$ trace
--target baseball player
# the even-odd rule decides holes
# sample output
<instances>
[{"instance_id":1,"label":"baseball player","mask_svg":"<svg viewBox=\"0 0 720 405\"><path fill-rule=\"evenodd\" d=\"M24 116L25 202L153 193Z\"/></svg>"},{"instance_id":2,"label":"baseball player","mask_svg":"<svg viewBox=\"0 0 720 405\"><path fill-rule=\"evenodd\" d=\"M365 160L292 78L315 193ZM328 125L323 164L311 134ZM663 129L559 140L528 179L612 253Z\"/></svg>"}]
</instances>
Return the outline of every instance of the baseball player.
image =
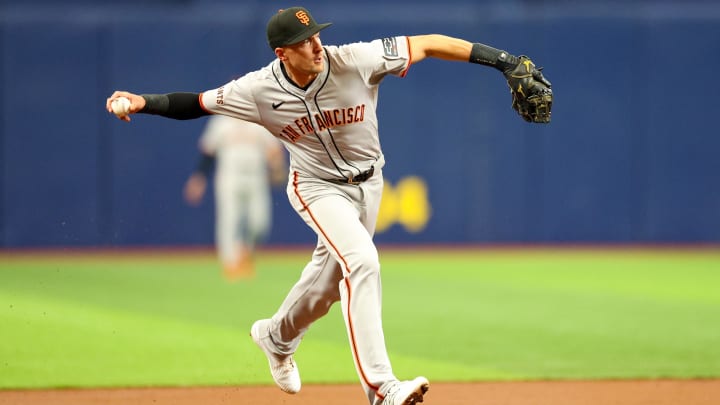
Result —
<instances>
[{"instance_id":1,"label":"baseball player","mask_svg":"<svg viewBox=\"0 0 720 405\"><path fill-rule=\"evenodd\" d=\"M313 322L325 315L334 302L340 301L355 367L370 405L407 405L422 402L430 383L423 376L401 381L394 375L386 348L381 317L381 288L379 256L373 238L383 184L384 157L380 147L376 109L379 85L387 75L404 77L412 65L430 57L453 61L472 62L494 67L506 73L518 67L522 59L486 45L441 35L398 36L340 46L323 46L318 33L331 23L319 24L303 7L292 7L273 14L267 25L267 40L276 58L266 66L216 88L199 93L137 94L117 90L106 101L107 110L112 111L112 101L124 96L130 100L129 112L118 116L127 122L133 113L153 114L176 119L191 119L210 114L222 114L261 124L282 141L290 155L290 174L287 193L292 206L318 237L316 248L300 277L272 317L255 322L251 329L251 337L267 356L274 381L284 392L295 393L301 389L300 373L293 357L304 335Z\"/></svg>"},{"instance_id":2,"label":"baseball player","mask_svg":"<svg viewBox=\"0 0 720 405\"><path fill-rule=\"evenodd\" d=\"M271 224L271 185L287 181L287 168L281 143L260 125L222 115L215 115L209 119L199 141L201 157L195 171L187 180L184 190L185 200L192 205L198 205L204 195L210 170L216 165L214 178L216 211L215 230L216 246L225 277L230 281L250 277L255 273L252 258L256 244L268 235Z\"/></svg>"}]
</instances>

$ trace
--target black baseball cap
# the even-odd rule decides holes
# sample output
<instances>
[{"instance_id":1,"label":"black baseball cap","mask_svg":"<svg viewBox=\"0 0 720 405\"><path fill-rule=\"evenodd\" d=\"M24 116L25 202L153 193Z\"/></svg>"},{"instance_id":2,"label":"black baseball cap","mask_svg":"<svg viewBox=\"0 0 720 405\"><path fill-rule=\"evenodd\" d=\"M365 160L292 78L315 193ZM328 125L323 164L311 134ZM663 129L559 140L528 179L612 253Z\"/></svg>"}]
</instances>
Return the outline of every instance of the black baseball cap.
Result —
<instances>
[{"instance_id":1,"label":"black baseball cap","mask_svg":"<svg viewBox=\"0 0 720 405\"><path fill-rule=\"evenodd\" d=\"M267 25L267 37L269 45L273 50L276 48L294 44L303 41L319 32L321 30L331 25L331 23L318 24L306 8L300 7L291 7L280 11L271 17Z\"/></svg>"}]
</instances>

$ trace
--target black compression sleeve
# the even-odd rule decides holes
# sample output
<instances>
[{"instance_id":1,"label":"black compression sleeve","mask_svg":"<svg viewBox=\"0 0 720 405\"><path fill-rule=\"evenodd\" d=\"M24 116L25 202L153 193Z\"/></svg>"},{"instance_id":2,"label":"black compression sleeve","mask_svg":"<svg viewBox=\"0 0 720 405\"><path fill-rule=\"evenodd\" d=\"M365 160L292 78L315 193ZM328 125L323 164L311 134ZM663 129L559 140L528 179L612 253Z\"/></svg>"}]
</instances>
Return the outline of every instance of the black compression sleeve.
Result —
<instances>
[{"instance_id":1,"label":"black compression sleeve","mask_svg":"<svg viewBox=\"0 0 720 405\"><path fill-rule=\"evenodd\" d=\"M180 120L185 120L198 118L203 116L210 115L210 113L202 109L199 99L200 95L197 93L171 93L163 95L155 94L141 94L147 103L140 113L152 114Z\"/></svg>"},{"instance_id":2,"label":"black compression sleeve","mask_svg":"<svg viewBox=\"0 0 720 405\"><path fill-rule=\"evenodd\" d=\"M505 51L501 50L479 43L474 43L471 52L469 62L481 64L488 66L494 67L502 72L512 69L519 63L518 58Z\"/></svg>"}]
</instances>

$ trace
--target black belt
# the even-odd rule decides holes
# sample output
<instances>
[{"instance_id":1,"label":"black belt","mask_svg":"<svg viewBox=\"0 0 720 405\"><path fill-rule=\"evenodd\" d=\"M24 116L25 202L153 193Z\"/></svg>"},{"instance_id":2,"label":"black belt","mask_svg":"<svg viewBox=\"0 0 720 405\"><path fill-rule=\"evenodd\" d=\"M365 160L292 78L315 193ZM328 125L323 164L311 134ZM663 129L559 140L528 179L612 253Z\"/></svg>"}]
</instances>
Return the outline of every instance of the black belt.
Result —
<instances>
[{"instance_id":1,"label":"black belt","mask_svg":"<svg viewBox=\"0 0 720 405\"><path fill-rule=\"evenodd\" d=\"M374 172L374 166L371 166L371 168L357 175L348 178L336 179L331 181L344 184L352 184L356 185L361 183L367 180L373 176Z\"/></svg>"}]
</instances>

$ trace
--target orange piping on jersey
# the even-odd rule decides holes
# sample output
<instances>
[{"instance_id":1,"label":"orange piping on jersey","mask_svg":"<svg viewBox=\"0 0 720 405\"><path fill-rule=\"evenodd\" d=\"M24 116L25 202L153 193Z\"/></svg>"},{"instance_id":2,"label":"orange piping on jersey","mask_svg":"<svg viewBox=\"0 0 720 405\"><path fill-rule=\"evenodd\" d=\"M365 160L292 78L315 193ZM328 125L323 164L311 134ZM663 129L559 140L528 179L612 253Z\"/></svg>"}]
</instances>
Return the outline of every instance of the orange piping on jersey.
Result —
<instances>
[{"instance_id":1,"label":"orange piping on jersey","mask_svg":"<svg viewBox=\"0 0 720 405\"><path fill-rule=\"evenodd\" d=\"M215 114L214 113L206 108L203 102L203 93L199 93L198 99L199 99L200 108L207 112L211 114Z\"/></svg>"},{"instance_id":2,"label":"orange piping on jersey","mask_svg":"<svg viewBox=\"0 0 720 405\"><path fill-rule=\"evenodd\" d=\"M352 292L348 276L343 278L347 289L347 307L348 327L350 335L351 345L351 349L361 377L364 383L371 389L376 391L377 396L379 392L379 387L371 383L370 382L365 374L358 355L357 346L353 324L350 312L350 307ZM346 260L341 254L337 248L328 237L312 213L309 207L301 196L298 187L298 173L296 170L293 174L293 187L295 195L297 196L303 208L308 214L320 232L328 242L330 246L336 253L344 265L349 274L351 271Z\"/></svg>"},{"instance_id":3,"label":"orange piping on jersey","mask_svg":"<svg viewBox=\"0 0 720 405\"><path fill-rule=\"evenodd\" d=\"M406 65L405 69L401 72L400 77L405 77L409 69L413 62L412 57L412 53L410 43L410 37L406 36L406 43L408 50L409 57L407 67Z\"/></svg>"}]
</instances>

